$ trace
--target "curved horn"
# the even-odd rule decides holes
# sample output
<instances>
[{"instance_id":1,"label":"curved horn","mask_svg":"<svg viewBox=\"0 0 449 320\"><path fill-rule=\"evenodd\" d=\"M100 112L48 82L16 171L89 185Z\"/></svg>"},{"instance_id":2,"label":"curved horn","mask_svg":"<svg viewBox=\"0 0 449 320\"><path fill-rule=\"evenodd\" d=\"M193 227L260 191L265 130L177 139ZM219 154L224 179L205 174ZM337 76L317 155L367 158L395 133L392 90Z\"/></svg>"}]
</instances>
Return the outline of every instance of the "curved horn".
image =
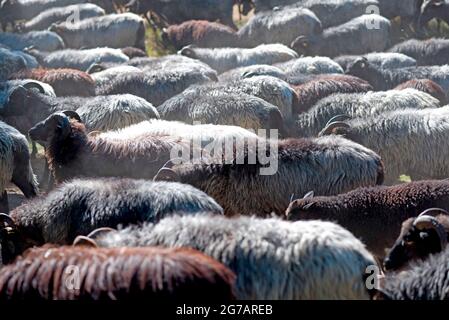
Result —
<instances>
[{"instance_id":1,"label":"curved horn","mask_svg":"<svg viewBox=\"0 0 449 320\"><path fill-rule=\"evenodd\" d=\"M27 89L38 89L39 92L43 94L45 94L45 90L42 85L34 81L29 81L24 83L21 85Z\"/></svg>"},{"instance_id":2,"label":"curved horn","mask_svg":"<svg viewBox=\"0 0 449 320\"><path fill-rule=\"evenodd\" d=\"M344 114L340 114L333 117L326 123L325 127L326 127L332 123L335 122L339 121L341 122L346 120L350 120L353 119L349 116Z\"/></svg>"},{"instance_id":3,"label":"curved horn","mask_svg":"<svg viewBox=\"0 0 449 320\"><path fill-rule=\"evenodd\" d=\"M98 228L93 231L86 236L88 238L92 240L98 239L100 237L111 232L116 232L117 230L112 228L106 227L101 227L103 228Z\"/></svg>"},{"instance_id":4,"label":"curved horn","mask_svg":"<svg viewBox=\"0 0 449 320\"><path fill-rule=\"evenodd\" d=\"M336 128L340 128L338 127L350 129L350 127L347 123L339 121L338 121L328 124L318 135L319 137L332 134L332 131Z\"/></svg>"},{"instance_id":5,"label":"curved horn","mask_svg":"<svg viewBox=\"0 0 449 320\"><path fill-rule=\"evenodd\" d=\"M304 199L313 198L314 196L314 191L309 191L311 192L306 193L302 199Z\"/></svg>"},{"instance_id":6,"label":"curved horn","mask_svg":"<svg viewBox=\"0 0 449 320\"><path fill-rule=\"evenodd\" d=\"M449 214L446 210L439 208L430 208L420 213L418 217L425 216L423 215L431 216L435 216L442 213L446 215L449 215Z\"/></svg>"},{"instance_id":7,"label":"curved horn","mask_svg":"<svg viewBox=\"0 0 449 320\"><path fill-rule=\"evenodd\" d=\"M4 213L0 213L0 226L1 224L6 225L15 226L15 223L13 219L8 215Z\"/></svg>"},{"instance_id":8,"label":"curved horn","mask_svg":"<svg viewBox=\"0 0 449 320\"><path fill-rule=\"evenodd\" d=\"M432 229L436 232L440 240L440 245L442 250L445 248L448 242L447 238L447 234L445 229L443 225L434 217L427 215L422 215L424 216L420 216L414 221L413 225L417 230Z\"/></svg>"},{"instance_id":9,"label":"curved horn","mask_svg":"<svg viewBox=\"0 0 449 320\"><path fill-rule=\"evenodd\" d=\"M95 241L85 236L77 236L74 241L72 245L73 246L80 246L93 247L97 247L97 245Z\"/></svg>"},{"instance_id":10,"label":"curved horn","mask_svg":"<svg viewBox=\"0 0 449 320\"><path fill-rule=\"evenodd\" d=\"M74 111L68 110L64 110L66 111L61 112L67 116L67 117L72 118L76 120L81 123L82 123L82 121L78 113Z\"/></svg>"}]
</instances>

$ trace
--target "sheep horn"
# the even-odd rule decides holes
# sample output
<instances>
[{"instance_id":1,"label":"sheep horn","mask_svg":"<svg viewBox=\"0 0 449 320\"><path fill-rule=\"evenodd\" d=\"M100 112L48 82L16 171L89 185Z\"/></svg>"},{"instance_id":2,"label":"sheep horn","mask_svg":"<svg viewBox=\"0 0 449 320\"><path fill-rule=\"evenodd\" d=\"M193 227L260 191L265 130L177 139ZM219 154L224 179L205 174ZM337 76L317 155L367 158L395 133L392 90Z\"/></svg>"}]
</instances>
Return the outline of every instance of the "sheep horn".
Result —
<instances>
[{"instance_id":1,"label":"sheep horn","mask_svg":"<svg viewBox=\"0 0 449 320\"><path fill-rule=\"evenodd\" d=\"M81 123L82 123L82 121L78 113L74 111L68 110L64 110L66 111L61 112L65 115L70 118L72 118L76 120Z\"/></svg>"},{"instance_id":2,"label":"sheep horn","mask_svg":"<svg viewBox=\"0 0 449 320\"><path fill-rule=\"evenodd\" d=\"M425 216L425 215L430 216L435 216L442 213L446 215L449 215L449 214L446 210L439 208L430 208L420 213L418 217Z\"/></svg>"},{"instance_id":3,"label":"sheep horn","mask_svg":"<svg viewBox=\"0 0 449 320\"><path fill-rule=\"evenodd\" d=\"M326 123L325 127L326 127L332 123L332 122L343 121L353 119L349 116L344 114L339 114L341 115L337 115L333 117Z\"/></svg>"},{"instance_id":4,"label":"sheep horn","mask_svg":"<svg viewBox=\"0 0 449 320\"><path fill-rule=\"evenodd\" d=\"M153 181L176 181L176 182L180 181L178 174L173 170L169 168L164 168L164 167L160 169L153 178Z\"/></svg>"},{"instance_id":5,"label":"sheep horn","mask_svg":"<svg viewBox=\"0 0 449 320\"><path fill-rule=\"evenodd\" d=\"M448 241L447 240L447 234L445 229L443 225L434 217L427 215L420 216L414 221L413 226L418 230L431 229L435 230L440 240L440 244L442 251L446 246Z\"/></svg>"},{"instance_id":6,"label":"sheep horn","mask_svg":"<svg viewBox=\"0 0 449 320\"><path fill-rule=\"evenodd\" d=\"M92 239L89 238L85 236L77 236L74 241L72 245L73 246L78 246L95 247L93 248L97 247L97 243Z\"/></svg>"},{"instance_id":7,"label":"sheep horn","mask_svg":"<svg viewBox=\"0 0 449 320\"><path fill-rule=\"evenodd\" d=\"M303 210L307 210L311 208L316 202L314 201L312 202L311 202L302 207Z\"/></svg>"},{"instance_id":8,"label":"sheep horn","mask_svg":"<svg viewBox=\"0 0 449 320\"><path fill-rule=\"evenodd\" d=\"M14 227L15 225L15 223L13 219L8 215L4 213L0 213L0 225L9 225Z\"/></svg>"},{"instance_id":9,"label":"sheep horn","mask_svg":"<svg viewBox=\"0 0 449 320\"><path fill-rule=\"evenodd\" d=\"M319 137L332 134L333 130L340 127L349 129L350 127L347 123L339 121L335 121L337 122L333 122L326 126L318 135Z\"/></svg>"},{"instance_id":10,"label":"sheep horn","mask_svg":"<svg viewBox=\"0 0 449 320\"><path fill-rule=\"evenodd\" d=\"M302 199L304 199L313 198L314 196L314 191L310 191L304 195Z\"/></svg>"},{"instance_id":11,"label":"sheep horn","mask_svg":"<svg viewBox=\"0 0 449 320\"><path fill-rule=\"evenodd\" d=\"M40 93L45 94L45 90L39 83L32 81L27 81L29 82L25 82L22 86L27 89L37 89Z\"/></svg>"},{"instance_id":12,"label":"sheep horn","mask_svg":"<svg viewBox=\"0 0 449 320\"><path fill-rule=\"evenodd\" d=\"M86 236L89 239L93 240L97 239L102 236L111 232L116 232L117 230L107 227L100 227L102 228L98 228L93 231Z\"/></svg>"}]
</instances>

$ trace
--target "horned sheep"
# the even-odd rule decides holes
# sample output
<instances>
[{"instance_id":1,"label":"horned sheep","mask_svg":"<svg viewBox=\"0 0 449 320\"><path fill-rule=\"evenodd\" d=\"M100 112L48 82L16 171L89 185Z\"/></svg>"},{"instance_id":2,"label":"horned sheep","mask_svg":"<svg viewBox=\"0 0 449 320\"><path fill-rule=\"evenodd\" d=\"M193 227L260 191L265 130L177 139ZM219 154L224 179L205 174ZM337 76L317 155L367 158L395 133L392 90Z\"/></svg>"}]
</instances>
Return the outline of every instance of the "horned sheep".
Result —
<instances>
[{"instance_id":1,"label":"horned sheep","mask_svg":"<svg viewBox=\"0 0 449 320\"><path fill-rule=\"evenodd\" d=\"M429 208L438 207L449 209L449 181L430 180L405 183L393 186L380 186L365 188L359 188L346 193L334 196L312 196L296 200L291 203L286 211L287 218L292 221L301 220L316 220L333 221L350 231L364 243L370 251L380 257L385 257L386 249L391 247L395 242L403 221L416 218L419 214Z\"/></svg>"}]
</instances>

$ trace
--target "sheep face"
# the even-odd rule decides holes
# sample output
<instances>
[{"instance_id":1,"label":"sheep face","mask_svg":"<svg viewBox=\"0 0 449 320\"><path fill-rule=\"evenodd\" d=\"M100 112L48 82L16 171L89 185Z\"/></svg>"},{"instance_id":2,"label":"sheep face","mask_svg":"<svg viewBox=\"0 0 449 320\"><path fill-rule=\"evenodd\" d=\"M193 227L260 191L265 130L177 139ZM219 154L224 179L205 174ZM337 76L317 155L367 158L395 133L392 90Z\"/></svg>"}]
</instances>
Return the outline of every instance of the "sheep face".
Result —
<instances>
[{"instance_id":1,"label":"sheep face","mask_svg":"<svg viewBox=\"0 0 449 320\"><path fill-rule=\"evenodd\" d=\"M423 27L428 22L434 18L439 18L443 16L444 12L448 10L448 4L443 0L425 0L421 8L418 21L419 25L419 27Z\"/></svg>"},{"instance_id":2,"label":"sheep face","mask_svg":"<svg viewBox=\"0 0 449 320\"><path fill-rule=\"evenodd\" d=\"M300 55L309 56L313 55L314 52L313 48L315 41L312 39L308 37L304 36L299 36L291 43L290 47L294 50Z\"/></svg>"},{"instance_id":3,"label":"sheep face","mask_svg":"<svg viewBox=\"0 0 449 320\"><path fill-rule=\"evenodd\" d=\"M197 59L197 56L194 50L194 46L192 44L181 49L178 53L179 54L193 59Z\"/></svg>"},{"instance_id":4,"label":"sheep face","mask_svg":"<svg viewBox=\"0 0 449 320\"><path fill-rule=\"evenodd\" d=\"M296 200L290 204L286 212L286 216L289 221L295 221L307 219L312 219L317 212L314 206L318 201L315 199L310 199L304 198L306 199L300 199Z\"/></svg>"},{"instance_id":5,"label":"sheep face","mask_svg":"<svg viewBox=\"0 0 449 320\"><path fill-rule=\"evenodd\" d=\"M348 74L360 77L360 78L364 79L368 76L372 69L372 67L369 62L366 58L363 57L358 59L348 65L346 70L345 73Z\"/></svg>"},{"instance_id":6,"label":"sheep face","mask_svg":"<svg viewBox=\"0 0 449 320\"><path fill-rule=\"evenodd\" d=\"M235 1L238 3L240 9L240 13L246 16L255 6L255 5L252 0L239 0Z\"/></svg>"},{"instance_id":7,"label":"sheep face","mask_svg":"<svg viewBox=\"0 0 449 320\"><path fill-rule=\"evenodd\" d=\"M400 235L384 260L384 265L386 270L397 270L402 268L409 262L413 260L426 258L430 254L437 253L443 250L447 242L447 228L449 225L449 217L445 215L440 215L436 217L419 215L421 217L407 219L402 226Z\"/></svg>"},{"instance_id":8,"label":"sheep face","mask_svg":"<svg viewBox=\"0 0 449 320\"><path fill-rule=\"evenodd\" d=\"M50 116L37 124L29 130L29 135L31 139L37 142L46 144L45 143L54 137L58 137L58 139L63 140L69 135L71 131L70 122L69 118L63 113L55 113Z\"/></svg>"}]
</instances>

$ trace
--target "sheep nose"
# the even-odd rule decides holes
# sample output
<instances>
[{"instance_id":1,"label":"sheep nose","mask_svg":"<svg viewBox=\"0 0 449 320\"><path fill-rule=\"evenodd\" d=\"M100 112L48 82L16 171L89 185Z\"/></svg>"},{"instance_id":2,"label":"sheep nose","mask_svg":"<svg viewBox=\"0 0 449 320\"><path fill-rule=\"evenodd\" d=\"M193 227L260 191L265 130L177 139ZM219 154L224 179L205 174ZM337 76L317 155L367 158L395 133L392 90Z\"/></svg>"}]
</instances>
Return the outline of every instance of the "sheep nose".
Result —
<instances>
[{"instance_id":1,"label":"sheep nose","mask_svg":"<svg viewBox=\"0 0 449 320\"><path fill-rule=\"evenodd\" d=\"M388 257L386 258L385 258L384 262L384 266L386 270L390 270L392 267L392 260Z\"/></svg>"}]
</instances>

